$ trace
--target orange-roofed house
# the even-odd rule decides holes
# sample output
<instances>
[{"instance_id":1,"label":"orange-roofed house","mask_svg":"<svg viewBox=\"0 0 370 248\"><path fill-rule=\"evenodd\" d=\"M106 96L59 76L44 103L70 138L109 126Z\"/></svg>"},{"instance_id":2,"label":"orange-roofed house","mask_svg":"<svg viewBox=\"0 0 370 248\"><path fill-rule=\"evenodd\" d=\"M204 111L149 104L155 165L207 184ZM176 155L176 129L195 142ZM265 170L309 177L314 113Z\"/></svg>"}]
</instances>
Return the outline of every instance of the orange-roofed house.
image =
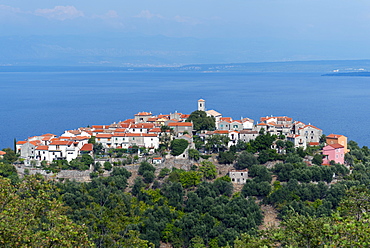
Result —
<instances>
[{"instance_id":1,"label":"orange-roofed house","mask_svg":"<svg viewBox=\"0 0 370 248\"><path fill-rule=\"evenodd\" d=\"M144 147L149 149L149 152L154 152L154 149L157 149L159 146L159 138L157 134L153 133L145 134L147 133L114 133L112 136L112 147L115 148L121 147L126 149L130 147L135 146Z\"/></svg>"},{"instance_id":2,"label":"orange-roofed house","mask_svg":"<svg viewBox=\"0 0 370 248\"><path fill-rule=\"evenodd\" d=\"M254 130L242 130L240 131L239 132L239 139L245 142L248 142L255 139L259 134L259 132Z\"/></svg>"},{"instance_id":3,"label":"orange-roofed house","mask_svg":"<svg viewBox=\"0 0 370 248\"><path fill-rule=\"evenodd\" d=\"M166 125L166 122L169 121L169 115L168 118L166 116L168 115L159 115L163 117L158 117L157 121L156 119L156 124L157 126L161 126Z\"/></svg>"},{"instance_id":4,"label":"orange-roofed house","mask_svg":"<svg viewBox=\"0 0 370 248\"><path fill-rule=\"evenodd\" d=\"M247 129L251 130L252 129L254 124L254 120L249 118L244 118L242 119L243 129Z\"/></svg>"},{"instance_id":5,"label":"orange-roofed house","mask_svg":"<svg viewBox=\"0 0 370 248\"><path fill-rule=\"evenodd\" d=\"M306 143L315 142L319 142L321 137L323 133L322 130L312 125L306 125L302 128L298 129L298 134L306 138Z\"/></svg>"},{"instance_id":6,"label":"orange-roofed house","mask_svg":"<svg viewBox=\"0 0 370 248\"><path fill-rule=\"evenodd\" d=\"M26 159L27 161L35 159L35 152L36 146L37 146L42 142L37 143L36 141L32 141L30 142L25 142L22 146L21 144L20 151L20 158Z\"/></svg>"},{"instance_id":7,"label":"orange-roofed house","mask_svg":"<svg viewBox=\"0 0 370 248\"><path fill-rule=\"evenodd\" d=\"M66 159L67 161L71 161L72 159L77 158L79 150L77 146L78 146L78 142L76 142L69 140L55 140L49 144L49 158L52 160L57 160Z\"/></svg>"},{"instance_id":8,"label":"orange-roofed house","mask_svg":"<svg viewBox=\"0 0 370 248\"><path fill-rule=\"evenodd\" d=\"M0 158L2 159L6 153L7 152L1 151L0 152Z\"/></svg>"},{"instance_id":9,"label":"orange-roofed house","mask_svg":"<svg viewBox=\"0 0 370 248\"><path fill-rule=\"evenodd\" d=\"M323 160L323 164L326 165L330 164L330 161L334 161L335 163L344 164L344 146L343 146L340 144L330 144L332 145L328 145L323 148L323 153L324 157Z\"/></svg>"},{"instance_id":10,"label":"orange-roofed house","mask_svg":"<svg viewBox=\"0 0 370 248\"><path fill-rule=\"evenodd\" d=\"M138 124L133 124L128 127L130 128L127 128L127 132L130 133L148 133L150 129L154 128L154 123L136 123Z\"/></svg>"},{"instance_id":11,"label":"orange-roofed house","mask_svg":"<svg viewBox=\"0 0 370 248\"><path fill-rule=\"evenodd\" d=\"M287 136L286 137L287 140L292 142L294 145L294 147L304 147L302 148L306 149L307 145L305 137L301 135L295 134L291 134Z\"/></svg>"},{"instance_id":12,"label":"orange-roofed house","mask_svg":"<svg viewBox=\"0 0 370 248\"><path fill-rule=\"evenodd\" d=\"M178 121L182 120L181 117L182 113L178 113L176 112L174 113L170 113L170 119L177 120Z\"/></svg>"},{"instance_id":13,"label":"orange-roofed house","mask_svg":"<svg viewBox=\"0 0 370 248\"><path fill-rule=\"evenodd\" d=\"M26 143L28 142L26 141L17 141L16 144L16 153L20 154L21 152L21 147Z\"/></svg>"},{"instance_id":14,"label":"orange-roofed house","mask_svg":"<svg viewBox=\"0 0 370 248\"><path fill-rule=\"evenodd\" d=\"M109 133L98 133L95 138L96 142L101 143L104 148L111 148L112 144L112 137L113 135Z\"/></svg>"},{"instance_id":15,"label":"orange-roofed house","mask_svg":"<svg viewBox=\"0 0 370 248\"><path fill-rule=\"evenodd\" d=\"M331 135L326 136L326 141L327 145L338 144L344 146L344 153L350 152L349 151L349 149L347 147L347 137L343 135L333 134L329 134Z\"/></svg>"},{"instance_id":16,"label":"orange-roofed house","mask_svg":"<svg viewBox=\"0 0 370 248\"><path fill-rule=\"evenodd\" d=\"M230 124L230 130L233 130L238 131L243 130L243 123L239 120L233 120Z\"/></svg>"},{"instance_id":17,"label":"orange-roofed house","mask_svg":"<svg viewBox=\"0 0 370 248\"><path fill-rule=\"evenodd\" d=\"M135 123L143 123L147 122L148 119L153 117L152 113L150 112L140 112L136 114L135 115L134 117Z\"/></svg>"},{"instance_id":18,"label":"orange-roofed house","mask_svg":"<svg viewBox=\"0 0 370 248\"><path fill-rule=\"evenodd\" d=\"M161 164L163 162L163 158L161 157L156 157L152 159L152 163L155 164Z\"/></svg>"},{"instance_id":19,"label":"orange-roofed house","mask_svg":"<svg viewBox=\"0 0 370 248\"><path fill-rule=\"evenodd\" d=\"M93 156L93 144L89 143L88 144L84 144L80 150L79 151L80 155L87 154L91 156Z\"/></svg>"},{"instance_id":20,"label":"orange-roofed house","mask_svg":"<svg viewBox=\"0 0 370 248\"><path fill-rule=\"evenodd\" d=\"M230 130L230 127L232 119L228 117L227 117L220 118L220 121L216 122L216 126L217 130Z\"/></svg>"},{"instance_id":21,"label":"orange-roofed house","mask_svg":"<svg viewBox=\"0 0 370 248\"><path fill-rule=\"evenodd\" d=\"M187 133L192 135L193 128L193 124L190 122L171 122L167 124L169 127L173 129L176 135L181 135L185 133L183 132L187 132Z\"/></svg>"},{"instance_id":22,"label":"orange-roofed house","mask_svg":"<svg viewBox=\"0 0 370 248\"><path fill-rule=\"evenodd\" d=\"M35 158L40 161L47 161L51 162L53 160L50 157L49 151L47 150L49 150L49 146L45 145L41 145L37 147L36 148L36 156Z\"/></svg>"}]
</instances>

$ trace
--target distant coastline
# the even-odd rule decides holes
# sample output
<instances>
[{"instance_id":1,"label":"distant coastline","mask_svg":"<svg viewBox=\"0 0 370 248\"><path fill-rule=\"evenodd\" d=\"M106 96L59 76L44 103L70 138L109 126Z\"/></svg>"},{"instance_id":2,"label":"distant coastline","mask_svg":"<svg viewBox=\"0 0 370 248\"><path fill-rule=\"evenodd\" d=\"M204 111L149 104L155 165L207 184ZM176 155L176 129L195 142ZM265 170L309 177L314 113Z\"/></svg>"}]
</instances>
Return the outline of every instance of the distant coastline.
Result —
<instances>
[{"instance_id":1,"label":"distant coastline","mask_svg":"<svg viewBox=\"0 0 370 248\"><path fill-rule=\"evenodd\" d=\"M355 76L366 77L370 77L370 72L366 71L367 72L362 71L360 72L346 72L338 73L336 72L332 73L324 74L321 76Z\"/></svg>"}]
</instances>

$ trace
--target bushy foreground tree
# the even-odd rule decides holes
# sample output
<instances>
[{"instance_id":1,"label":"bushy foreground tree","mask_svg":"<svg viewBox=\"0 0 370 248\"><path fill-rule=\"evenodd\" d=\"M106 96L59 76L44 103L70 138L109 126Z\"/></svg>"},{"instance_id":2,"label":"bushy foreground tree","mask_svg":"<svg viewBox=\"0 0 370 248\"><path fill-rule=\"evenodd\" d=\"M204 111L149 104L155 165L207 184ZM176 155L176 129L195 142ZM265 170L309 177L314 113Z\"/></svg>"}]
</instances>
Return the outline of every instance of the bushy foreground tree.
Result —
<instances>
[{"instance_id":1,"label":"bushy foreground tree","mask_svg":"<svg viewBox=\"0 0 370 248\"><path fill-rule=\"evenodd\" d=\"M37 177L26 177L21 183L13 185L9 179L0 177L0 247L90 247L93 245L90 241L87 234L87 227L83 225L78 225L73 222L65 215L66 209L61 201L56 196L56 188L49 183Z\"/></svg>"}]
</instances>

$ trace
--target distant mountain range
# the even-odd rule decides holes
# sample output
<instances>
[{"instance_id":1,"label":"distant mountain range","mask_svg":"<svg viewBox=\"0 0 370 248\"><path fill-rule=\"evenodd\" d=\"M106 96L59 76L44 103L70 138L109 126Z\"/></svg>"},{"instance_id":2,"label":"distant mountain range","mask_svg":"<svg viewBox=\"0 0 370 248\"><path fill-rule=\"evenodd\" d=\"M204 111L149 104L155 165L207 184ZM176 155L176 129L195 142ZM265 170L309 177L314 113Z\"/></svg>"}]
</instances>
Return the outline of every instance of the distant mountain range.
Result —
<instances>
[{"instance_id":1,"label":"distant mountain range","mask_svg":"<svg viewBox=\"0 0 370 248\"><path fill-rule=\"evenodd\" d=\"M323 76L370 76L370 60L343 60L331 61L300 61L278 62L244 63L212 64L194 64L174 66L168 66L164 65L160 66L149 65L123 66L112 66L107 64L97 65L68 65L70 66L52 65L53 64L47 66L43 65L4 65L0 66L0 72L29 71L37 72L48 71L195 71L207 73L228 72L311 72L315 72L323 74Z\"/></svg>"},{"instance_id":2,"label":"distant mountain range","mask_svg":"<svg viewBox=\"0 0 370 248\"><path fill-rule=\"evenodd\" d=\"M146 36L134 34L101 34L94 36L81 35L57 36L0 36L0 71L17 70L22 70L23 66L27 66L29 71L30 66L37 66L38 70L65 70L67 65L71 70L95 70L99 67L104 67L97 70L128 70L140 71L144 70L159 71L202 71L206 72L229 71L258 72L317 72L325 74L333 72L341 73L346 72L370 71L370 60L321 60L297 61L271 62L254 62L242 63L249 61L278 61L283 56L278 46L267 52L264 47L259 47L252 43L247 44L237 40L227 39L213 39L179 38L160 36ZM47 66L42 69L38 66ZM57 66L52 69L49 66Z\"/></svg>"}]
</instances>

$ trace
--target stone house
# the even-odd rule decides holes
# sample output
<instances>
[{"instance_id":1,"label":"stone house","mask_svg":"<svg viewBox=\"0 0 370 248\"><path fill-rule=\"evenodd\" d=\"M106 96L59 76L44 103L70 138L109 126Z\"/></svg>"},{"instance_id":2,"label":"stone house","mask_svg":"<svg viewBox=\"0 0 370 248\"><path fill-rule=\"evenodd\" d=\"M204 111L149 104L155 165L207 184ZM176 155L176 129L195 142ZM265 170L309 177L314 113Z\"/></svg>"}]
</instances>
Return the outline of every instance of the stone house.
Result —
<instances>
[{"instance_id":1,"label":"stone house","mask_svg":"<svg viewBox=\"0 0 370 248\"><path fill-rule=\"evenodd\" d=\"M248 178L248 169L240 170L234 170L234 169L229 171L229 176L231 179L232 183L241 184L245 184L245 183Z\"/></svg>"}]
</instances>

